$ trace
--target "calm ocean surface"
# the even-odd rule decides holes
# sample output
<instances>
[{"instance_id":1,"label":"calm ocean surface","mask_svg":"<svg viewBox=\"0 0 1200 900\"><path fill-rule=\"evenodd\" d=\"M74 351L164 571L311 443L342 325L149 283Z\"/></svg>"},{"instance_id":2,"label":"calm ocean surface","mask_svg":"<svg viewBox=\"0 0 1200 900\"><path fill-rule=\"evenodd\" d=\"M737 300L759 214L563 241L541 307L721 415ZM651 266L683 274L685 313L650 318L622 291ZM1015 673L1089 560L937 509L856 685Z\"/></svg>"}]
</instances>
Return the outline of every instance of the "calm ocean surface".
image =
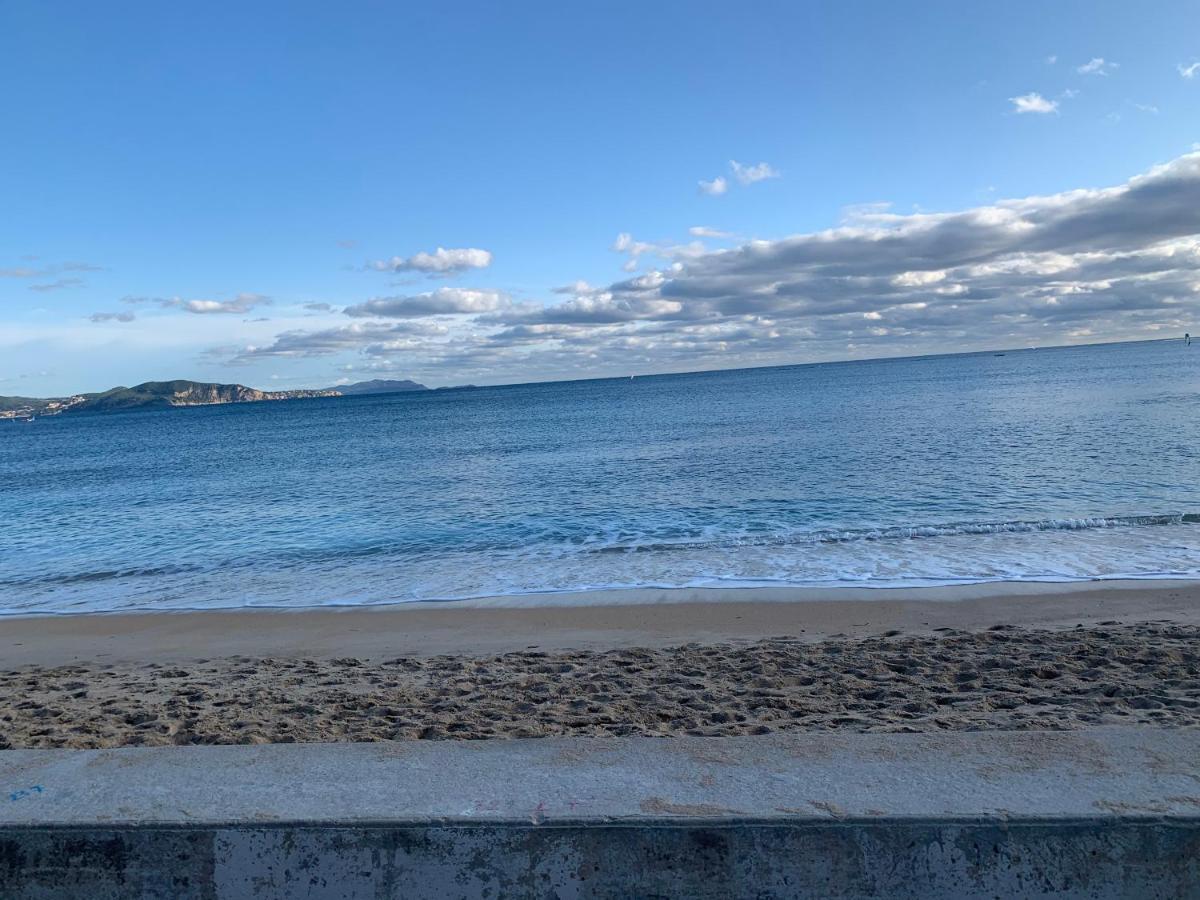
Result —
<instances>
[{"instance_id":1,"label":"calm ocean surface","mask_svg":"<svg viewBox=\"0 0 1200 900\"><path fill-rule=\"evenodd\" d=\"M892 586L1016 579L1053 580L1124 577L1200 577L1200 349L1175 341L494 388L40 419L31 425L0 422L0 613L382 603L625 586L851 585Z\"/></svg>"}]
</instances>

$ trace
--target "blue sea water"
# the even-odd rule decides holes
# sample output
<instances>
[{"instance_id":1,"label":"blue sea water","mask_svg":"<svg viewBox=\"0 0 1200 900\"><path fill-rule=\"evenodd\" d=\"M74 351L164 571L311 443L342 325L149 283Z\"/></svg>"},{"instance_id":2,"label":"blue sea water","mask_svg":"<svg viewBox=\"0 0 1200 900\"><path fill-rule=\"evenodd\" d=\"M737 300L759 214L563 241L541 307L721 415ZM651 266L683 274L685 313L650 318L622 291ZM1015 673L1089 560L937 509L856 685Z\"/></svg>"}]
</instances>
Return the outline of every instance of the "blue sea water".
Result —
<instances>
[{"instance_id":1,"label":"blue sea water","mask_svg":"<svg viewBox=\"0 0 1200 900\"><path fill-rule=\"evenodd\" d=\"M31 425L0 422L0 613L384 603L631 586L839 585L894 586L1005 580L1200 577L1200 349L1169 341L862 362L39 419Z\"/></svg>"}]
</instances>

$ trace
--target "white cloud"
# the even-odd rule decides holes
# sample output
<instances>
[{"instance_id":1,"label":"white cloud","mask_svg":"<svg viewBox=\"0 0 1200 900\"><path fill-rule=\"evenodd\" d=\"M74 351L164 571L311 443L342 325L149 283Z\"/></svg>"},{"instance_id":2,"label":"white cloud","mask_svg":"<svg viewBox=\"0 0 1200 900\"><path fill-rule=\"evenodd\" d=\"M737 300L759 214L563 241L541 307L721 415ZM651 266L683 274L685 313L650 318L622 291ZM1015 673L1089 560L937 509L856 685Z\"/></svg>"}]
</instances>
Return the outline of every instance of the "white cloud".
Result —
<instances>
[{"instance_id":1,"label":"white cloud","mask_svg":"<svg viewBox=\"0 0 1200 900\"><path fill-rule=\"evenodd\" d=\"M1046 57L1045 61L1047 65L1052 65L1056 64L1059 56L1052 54Z\"/></svg>"},{"instance_id":2,"label":"white cloud","mask_svg":"<svg viewBox=\"0 0 1200 900\"><path fill-rule=\"evenodd\" d=\"M1058 113L1058 102L1047 99L1037 92L1031 92L1020 96L1009 98L1014 105L1015 112L1021 114L1028 113L1043 114Z\"/></svg>"},{"instance_id":3,"label":"white cloud","mask_svg":"<svg viewBox=\"0 0 1200 900\"><path fill-rule=\"evenodd\" d=\"M409 296L398 296L378 298L346 307L344 313L349 316L366 317L416 318L443 315L477 314L499 310L511 305L508 297L499 291L452 288L441 288L435 291Z\"/></svg>"},{"instance_id":4,"label":"white cloud","mask_svg":"<svg viewBox=\"0 0 1200 900\"><path fill-rule=\"evenodd\" d=\"M698 187L700 192L711 196L717 196L725 194L728 189L728 184L726 180L723 176L718 176L710 181L706 181L702 180L698 182Z\"/></svg>"},{"instance_id":5,"label":"white cloud","mask_svg":"<svg viewBox=\"0 0 1200 900\"><path fill-rule=\"evenodd\" d=\"M397 256L387 260L379 260L368 264L372 270L397 272L412 271L435 275L449 275L472 269L485 268L491 264L493 257L490 251L474 248L446 248L438 247L435 251L418 253L406 258Z\"/></svg>"},{"instance_id":6,"label":"white cloud","mask_svg":"<svg viewBox=\"0 0 1200 900\"><path fill-rule=\"evenodd\" d=\"M689 228L689 234L694 237L702 238L721 239L726 239L734 237L732 233L723 231L706 226L693 226Z\"/></svg>"},{"instance_id":7,"label":"white cloud","mask_svg":"<svg viewBox=\"0 0 1200 900\"><path fill-rule=\"evenodd\" d=\"M738 182L744 185L749 185L764 180L780 177L780 173L766 162L761 162L755 165L744 165L735 160L730 160L729 164L734 176Z\"/></svg>"},{"instance_id":8,"label":"white cloud","mask_svg":"<svg viewBox=\"0 0 1200 900\"><path fill-rule=\"evenodd\" d=\"M271 298L264 295L252 293L239 293L231 300L222 301L207 299L194 299L188 300L177 297L166 298L129 296L122 298L122 302L133 305L153 304L165 309L178 309L195 314L244 314L257 307L272 304Z\"/></svg>"},{"instance_id":9,"label":"white cloud","mask_svg":"<svg viewBox=\"0 0 1200 900\"><path fill-rule=\"evenodd\" d=\"M1200 62L1194 62L1189 65L1178 64L1177 69L1182 78L1189 79L1195 78L1200 71Z\"/></svg>"},{"instance_id":10,"label":"white cloud","mask_svg":"<svg viewBox=\"0 0 1200 900\"><path fill-rule=\"evenodd\" d=\"M656 243L635 240L630 233L624 232L618 235L611 248L615 252L628 254L629 258L623 266L624 270L628 272L636 271L642 256L648 254L670 261L700 256L707 252L705 245L699 241L693 241L686 244Z\"/></svg>"},{"instance_id":11,"label":"white cloud","mask_svg":"<svg viewBox=\"0 0 1200 900\"><path fill-rule=\"evenodd\" d=\"M654 249L654 245L649 243L634 240L631 234L627 232L622 232L615 239L611 249L616 252L627 253L635 257Z\"/></svg>"},{"instance_id":12,"label":"white cloud","mask_svg":"<svg viewBox=\"0 0 1200 900\"><path fill-rule=\"evenodd\" d=\"M178 306L188 312L196 314L243 314L258 306L271 304L271 299L263 295L248 293L237 294L233 300L225 301L219 301L203 299L182 301L174 300L169 305Z\"/></svg>"},{"instance_id":13,"label":"white cloud","mask_svg":"<svg viewBox=\"0 0 1200 900\"><path fill-rule=\"evenodd\" d=\"M892 284L903 287L917 287L930 285L943 281L947 274L943 271L907 271L893 277Z\"/></svg>"},{"instance_id":14,"label":"white cloud","mask_svg":"<svg viewBox=\"0 0 1200 900\"><path fill-rule=\"evenodd\" d=\"M134 313L126 311L124 312L100 312L94 313L89 317L90 321L97 323L113 321L117 322L126 323L134 321L136 317Z\"/></svg>"},{"instance_id":15,"label":"white cloud","mask_svg":"<svg viewBox=\"0 0 1200 900\"><path fill-rule=\"evenodd\" d=\"M1100 57L1094 57L1088 62L1079 66L1076 70L1079 74L1090 75L1098 75L1103 76L1118 68L1120 64L1113 62L1109 62Z\"/></svg>"}]
</instances>

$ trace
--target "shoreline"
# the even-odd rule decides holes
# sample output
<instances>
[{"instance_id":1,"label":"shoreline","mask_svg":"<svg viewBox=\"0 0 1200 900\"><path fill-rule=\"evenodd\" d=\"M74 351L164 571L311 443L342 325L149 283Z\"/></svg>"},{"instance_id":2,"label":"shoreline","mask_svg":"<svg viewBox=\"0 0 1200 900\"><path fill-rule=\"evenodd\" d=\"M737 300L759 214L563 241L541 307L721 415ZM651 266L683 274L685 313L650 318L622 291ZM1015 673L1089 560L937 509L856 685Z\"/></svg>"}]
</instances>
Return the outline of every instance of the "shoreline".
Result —
<instances>
[{"instance_id":1,"label":"shoreline","mask_svg":"<svg viewBox=\"0 0 1200 900\"><path fill-rule=\"evenodd\" d=\"M22 747L101 748L162 745L499 739L553 736L725 736L802 731L966 731L1059 730L1111 725L1200 728L1200 583L981 586L897 591L883 599L738 589L698 599L696 591L636 594L615 605L501 606L424 605L308 610L121 614L13 619L0 622L0 750Z\"/></svg>"},{"instance_id":2,"label":"shoreline","mask_svg":"<svg viewBox=\"0 0 1200 900\"><path fill-rule=\"evenodd\" d=\"M595 650L721 642L745 642L782 637L809 642L887 634L930 635L942 630L971 631L1002 625L1055 629L1112 622L1200 623L1200 581L1146 579L1078 582L994 582L914 588L646 588L381 605L95 613L0 617L0 663L7 667L61 665L76 662L179 662L222 657L333 658L351 656L370 661L386 657L477 656L529 650Z\"/></svg>"}]
</instances>

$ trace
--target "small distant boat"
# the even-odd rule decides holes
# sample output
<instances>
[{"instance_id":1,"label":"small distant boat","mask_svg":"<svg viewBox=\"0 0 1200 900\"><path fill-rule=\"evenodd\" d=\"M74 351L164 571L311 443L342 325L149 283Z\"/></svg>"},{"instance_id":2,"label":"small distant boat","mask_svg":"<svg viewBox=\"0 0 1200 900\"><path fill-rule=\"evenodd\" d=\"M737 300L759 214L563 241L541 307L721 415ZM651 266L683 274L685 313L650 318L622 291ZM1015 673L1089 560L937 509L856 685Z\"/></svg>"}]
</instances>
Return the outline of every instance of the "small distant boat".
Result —
<instances>
[{"instance_id":1,"label":"small distant boat","mask_svg":"<svg viewBox=\"0 0 1200 900\"><path fill-rule=\"evenodd\" d=\"M994 353L993 355L997 357L1002 357L1006 355L1005 353Z\"/></svg>"}]
</instances>

